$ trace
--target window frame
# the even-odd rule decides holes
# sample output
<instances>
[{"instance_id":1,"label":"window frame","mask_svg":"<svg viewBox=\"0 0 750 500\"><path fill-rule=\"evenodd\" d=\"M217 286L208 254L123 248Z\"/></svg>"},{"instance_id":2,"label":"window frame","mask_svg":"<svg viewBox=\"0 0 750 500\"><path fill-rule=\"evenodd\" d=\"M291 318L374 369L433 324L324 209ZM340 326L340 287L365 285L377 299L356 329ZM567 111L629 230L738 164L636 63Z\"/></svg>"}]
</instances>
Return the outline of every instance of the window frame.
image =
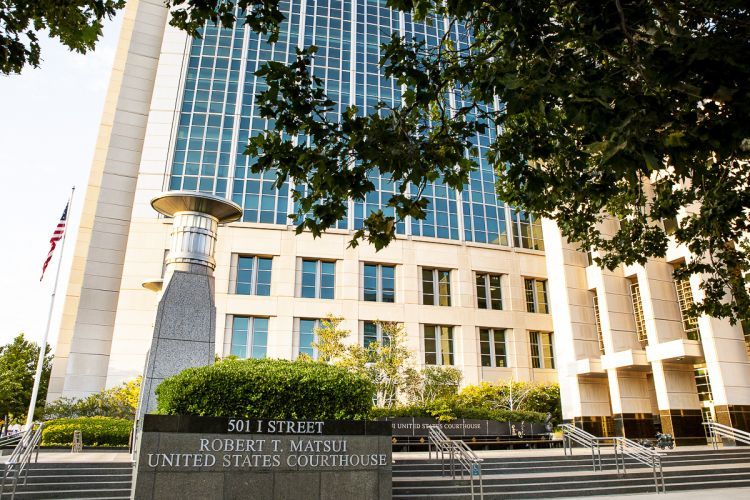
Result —
<instances>
[{"instance_id":1,"label":"window frame","mask_svg":"<svg viewBox=\"0 0 750 500\"><path fill-rule=\"evenodd\" d=\"M648 344L648 341L642 297L639 283L637 277L630 279L629 287L631 298L631 302L633 309L637 338L641 346L645 348Z\"/></svg>"},{"instance_id":2,"label":"window frame","mask_svg":"<svg viewBox=\"0 0 750 500\"><path fill-rule=\"evenodd\" d=\"M526 304L526 312L540 314L550 314L550 310L549 295L547 285L548 279L524 277L524 292ZM538 293L538 284L542 285L544 301L544 312L540 311L540 303ZM532 284L531 293L532 291L532 301L529 301L529 291L528 283Z\"/></svg>"},{"instance_id":3,"label":"window frame","mask_svg":"<svg viewBox=\"0 0 750 500\"><path fill-rule=\"evenodd\" d=\"M328 300L336 300L336 260L315 258L299 258L299 284L297 288L297 297L302 298ZM304 267L306 262L315 262L315 273L314 296L310 297L302 294L305 287L303 283L305 274ZM332 293L332 297L323 297L322 277L323 275L323 264L333 264L333 286L331 287ZM327 289L330 287L324 287Z\"/></svg>"},{"instance_id":4,"label":"window frame","mask_svg":"<svg viewBox=\"0 0 750 500\"><path fill-rule=\"evenodd\" d=\"M594 310L595 324L600 354L605 354L605 347L601 317L599 306L599 302L598 295L596 290L593 291L592 301Z\"/></svg>"},{"instance_id":5,"label":"window frame","mask_svg":"<svg viewBox=\"0 0 750 500\"><path fill-rule=\"evenodd\" d=\"M231 335L229 343L229 355L237 357L241 359L262 359L268 357L268 341L270 333L270 316L265 316L231 315ZM236 331L235 324L238 319L248 319L248 327L246 333L246 341L244 345L245 352L245 356L239 356L233 352ZM256 347L256 334L261 333L255 329L256 320L265 320L266 322L264 353L260 358L253 355L254 348Z\"/></svg>"},{"instance_id":6,"label":"window frame","mask_svg":"<svg viewBox=\"0 0 750 500\"><path fill-rule=\"evenodd\" d=\"M366 342L367 338L372 336L365 334L365 329L367 325L374 325L376 329L375 339L369 342L378 341L382 345L388 345L390 342L390 336L383 334L382 325L380 322L369 320L361 320L360 323L360 345L366 349L367 349L370 343Z\"/></svg>"},{"instance_id":7,"label":"window frame","mask_svg":"<svg viewBox=\"0 0 750 500\"><path fill-rule=\"evenodd\" d=\"M428 324L422 324L422 345L424 352L423 360L425 366L455 366L455 345L454 326L450 325ZM426 343L427 341L427 328L432 328L434 333L435 351L428 351ZM449 350L447 354L448 358L448 364L444 363L443 340L443 329L447 329ZM435 358L435 362L431 364L428 360L428 354L434 354Z\"/></svg>"},{"instance_id":8,"label":"window frame","mask_svg":"<svg viewBox=\"0 0 750 500\"><path fill-rule=\"evenodd\" d=\"M312 360L317 361L319 356L318 349L311 344L317 342L317 334L314 332L321 327L321 318L297 317L299 318L294 318L294 359L296 359L303 354L301 337L302 333L302 321L309 321L313 322L313 326L312 331L313 339L310 346L312 350Z\"/></svg>"},{"instance_id":9,"label":"window frame","mask_svg":"<svg viewBox=\"0 0 750 500\"><path fill-rule=\"evenodd\" d=\"M509 368L507 338L507 328L498 328L478 327L478 331L480 362L481 368ZM502 341L503 351L501 355L498 354L496 349L498 342L495 334L499 332L502 336ZM482 341L482 330L488 331L488 342ZM498 355L502 357L502 365L498 367L497 362ZM485 365L484 360L485 356L489 356L490 365ZM483 349L483 344L487 345L489 352L485 353Z\"/></svg>"},{"instance_id":10,"label":"window frame","mask_svg":"<svg viewBox=\"0 0 750 500\"><path fill-rule=\"evenodd\" d=\"M554 332L549 332L537 330L529 331L529 336L531 360L531 369L555 369L554 348ZM550 357L545 356L543 349L544 345L542 341L543 336L549 337ZM547 359L551 360L548 367ZM536 355L535 352L535 346L536 348Z\"/></svg>"},{"instance_id":11,"label":"window frame","mask_svg":"<svg viewBox=\"0 0 750 500\"><path fill-rule=\"evenodd\" d=\"M360 300L367 302L396 303L397 299L396 295L396 264L388 264L369 262L361 262L361 273L362 279L361 283ZM375 267L375 280L376 284L375 293L375 300L368 299L366 293L365 281L366 277L365 271L368 266ZM389 268L393 270L393 281L392 296L393 300L389 301L383 300L384 295L383 278L383 268Z\"/></svg>"},{"instance_id":12,"label":"window frame","mask_svg":"<svg viewBox=\"0 0 750 500\"><path fill-rule=\"evenodd\" d=\"M503 281L503 274L486 272L475 272L474 286L476 295L476 306L478 309L495 310L503 310L503 293L502 289ZM491 282L493 277L498 279L497 289L499 293L499 307L497 308L493 307L492 288ZM480 297L480 286L479 282L480 278L483 282L482 286L484 289L484 297ZM482 307L481 300L485 301L485 307Z\"/></svg>"},{"instance_id":13,"label":"window frame","mask_svg":"<svg viewBox=\"0 0 750 500\"><path fill-rule=\"evenodd\" d=\"M265 255L237 254L237 260L234 284L234 289L233 293L236 295L261 296L267 297L271 295L271 289L273 273L273 257ZM250 293L240 293L238 289L240 285L240 263L242 259L252 259L252 268L249 285L250 285ZM259 264L261 259L270 261L269 279L268 284L268 294L258 294L258 274L260 270Z\"/></svg>"},{"instance_id":14,"label":"window frame","mask_svg":"<svg viewBox=\"0 0 750 500\"><path fill-rule=\"evenodd\" d=\"M420 267L420 301L421 305L429 305L441 307L452 307L452 288L451 284L452 278L452 271L451 269L432 267ZM441 299L445 296L440 293L440 273L448 273L448 278L447 285L448 289L447 298L447 304L441 304ZM432 276L430 282L433 290L431 294L432 298L432 303L427 303L425 299L425 284L428 280L425 280L425 272L430 272Z\"/></svg>"}]
</instances>

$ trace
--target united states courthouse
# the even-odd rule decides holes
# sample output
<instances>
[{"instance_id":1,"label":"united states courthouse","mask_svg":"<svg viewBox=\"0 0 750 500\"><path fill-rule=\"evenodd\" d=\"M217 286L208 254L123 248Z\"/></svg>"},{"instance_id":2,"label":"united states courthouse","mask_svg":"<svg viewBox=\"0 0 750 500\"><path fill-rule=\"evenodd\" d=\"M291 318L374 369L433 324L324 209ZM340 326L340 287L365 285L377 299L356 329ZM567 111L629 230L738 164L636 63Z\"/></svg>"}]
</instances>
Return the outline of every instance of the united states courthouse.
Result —
<instances>
[{"instance_id":1,"label":"united states courthouse","mask_svg":"<svg viewBox=\"0 0 750 500\"><path fill-rule=\"evenodd\" d=\"M314 329L327 314L341 316L353 342L366 343L381 336L376 319L402 322L418 363L460 367L466 384L497 380L560 381L565 417L600 435L652 436L658 426L684 441L704 435L700 422L707 416L743 429L750 429L750 364L743 326L712 318L689 319L682 314L699 291L697 282L673 282L672 269L691 256L682 248L671 248L667 259L607 272L592 264L591 256L564 241L553 222L536 220L495 198L493 169L480 159L496 131L475 137L481 165L461 192L434 183L423 192L430 202L427 219L400 221L395 242L379 252L366 245L348 249L349 239L370 211L384 207L396 187L387 178L372 177L378 190L362 201L350 201L347 218L318 240L307 234L295 235L291 191L302 186L273 187L274 173L252 174L253 158L242 154L248 139L268 127L254 101L264 84L253 74L265 60L291 62L296 46L318 45L313 72L324 80L328 94L343 107L352 104L368 114L378 101L399 102L401 88L378 73L379 47L394 31L436 44L447 24L414 22L408 14L391 11L379 0L300 0L280 2L286 16L279 42L272 46L240 24L232 30L207 27L202 39L193 39L168 24L168 13L160 0L131 0L127 6L89 181L47 398L82 397L141 374L151 339L171 224L151 208L150 200L165 191L199 191L230 199L242 207L242 220L221 227L215 254L216 349L219 356L296 358L301 352L314 356ZM457 41L466 36L454 27Z\"/></svg>"}]
</instances>

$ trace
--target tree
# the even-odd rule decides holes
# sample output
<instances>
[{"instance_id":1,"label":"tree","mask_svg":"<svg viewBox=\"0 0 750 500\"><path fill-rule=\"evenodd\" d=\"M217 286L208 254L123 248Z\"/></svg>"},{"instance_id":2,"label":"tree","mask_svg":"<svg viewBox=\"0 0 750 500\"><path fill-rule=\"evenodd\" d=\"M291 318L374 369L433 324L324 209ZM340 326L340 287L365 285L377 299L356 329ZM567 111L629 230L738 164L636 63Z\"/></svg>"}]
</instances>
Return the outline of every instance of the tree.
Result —
<instances>
[{"instance_id":1,"label":"tree","mask_svg":"<svg viewBox=\"0 0 750 500\"><path fill-rule=\"evenodd\" d=\"M316 48L304 48L290 66L271 61L257 72L269 86L257 99L263 117L273 120L275 129L252 139L246 153L259 157L254 171L276 170L279 185L285 181L306 186L294 194L301 222L297 231L310 230L316 237L344 215L349 198L360 200L375 187L368 174L375 171L391 179L400 189L387 203L395 216L373 211L350 242L352 246L365 239L380 249L394 238L396 219L426 217L422 188L435 181L460 190L477 164L476 136L495 126L503 132L490 142L486 159L497 171L497 192L503 200L539 216L555 220L563 235L583 248L599 250L597 262L611 269L622 263L644 263L649 256L664 257L669 239L662 222L680 216L673 237L699 257L677 270L679 276L702 274L705 297L694 310L721 317L749 318L750 301L743 276L750 270L750 167L750 10L744 0L663 2L659 0L503 1L387 0L389 7L413 12L415 18L441 23L448 18L448 29L435 47L394 34L382 48L381 66L403 89L403 102L365 117L352 106L338 116L320 81L309 72ZM206 20L232 26L234 5L247 10L246 24L273 39L281 17L277 0L201 1L171 0L166 4L179 7L172 23L197 35ZM606 217L619 219L619 229L612 235L601 232ZM300 134L313 140L296 142Z\"/></svg>"},{"instance_id":2,"label":"tree","mask_svg":"<svg viewBox=\"0 0 750 500\"><path fill-rule=\"evenodd\" d=\"M350 335L350 331L338 328L344 319L330 314L321 320L320 326L314 330L317 340L311 344L318 351L318 360L323 362L332 364L342 358L346 354L347 348L343 341Z\"/></svg>"},{"instance_id":3,"label":"tree","mask_svg":"<svg viewBox=\"0 0 750 500\"><path fill-rule=\"evenodd\" d=\"M468 386L462 389L459 395L459 400L464 404L471 407L484 408L491 410L531 411L545 414L550 413L554 422L560 423L562 419L559 384L541 384L508 380L493 383L482 382L478 385Z\"/></svg>"},{"instance_id":4,"label":"tree","mask_svg":"<svg viewBox=\"0 0 750 500\"><path fill-rule=\"evenodd\" d=\"M81 399L62 397L48 404L44 410L44 419L72 418L102 416L117 418L134 419L137 407L142 379L140 376L132 380L124 382L118 386L93 394Z\"/></svg>"},{"instance_id":5,"label":"tree","mask_svg":"<svg viewBox=\"0 0 750 500\"><path fill-rule=\"evenodd\" d=\"M38 67L41 59L41 52L36 32L46 30L51 38L56 38L71 50L83 53L93 49L102 33L103 20L114 16L118 10L125 6L125 0L13 0L0 3L0 72L5 74L18 73L27 65Z\"/></svg>"},{"instance_id":6,"label":"tree","mask_svg":"<svg viewBox=\"0 0 750 500\"><path fill-rule=\"evenodd\" d=\"M20 422L25 420L31 397L40 349L37 344L26 340L22 332L7 345L0 347L0 391L0 413L3 417L5 431L11 422ZM43 408L48 386L52 358L49 345L46 345L42 375L37 400L37 412L40 413Z\"/></svg>"}]
</instances>

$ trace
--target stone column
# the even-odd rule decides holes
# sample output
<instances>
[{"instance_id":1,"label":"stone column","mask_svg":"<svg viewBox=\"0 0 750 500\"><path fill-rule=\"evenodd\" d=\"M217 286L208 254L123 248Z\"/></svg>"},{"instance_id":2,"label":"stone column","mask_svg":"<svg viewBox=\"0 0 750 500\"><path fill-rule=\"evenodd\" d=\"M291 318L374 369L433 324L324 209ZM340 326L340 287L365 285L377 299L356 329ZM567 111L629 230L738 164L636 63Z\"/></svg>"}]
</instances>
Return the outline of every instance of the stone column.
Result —
<instances>
[{"instance_id":1,"label":"stone column","mask_svg":"<svg viewBox=\"0 0 750 500\"><path fill-rule=\"evenodd\" d=\"M215 355L215 296L213 271L215 267L214 253L218 224L238 220L242 213L239 206L216 196L190 192L165 192L151 201L152 207L161 214L173 218L170 249L168 253L162 293L159 301L152 340L145 367L137 419L141 422L144 414L153 412L156 408L155 389L161 381L188 368L213 364Z\"/></svg>"}]
</instances>

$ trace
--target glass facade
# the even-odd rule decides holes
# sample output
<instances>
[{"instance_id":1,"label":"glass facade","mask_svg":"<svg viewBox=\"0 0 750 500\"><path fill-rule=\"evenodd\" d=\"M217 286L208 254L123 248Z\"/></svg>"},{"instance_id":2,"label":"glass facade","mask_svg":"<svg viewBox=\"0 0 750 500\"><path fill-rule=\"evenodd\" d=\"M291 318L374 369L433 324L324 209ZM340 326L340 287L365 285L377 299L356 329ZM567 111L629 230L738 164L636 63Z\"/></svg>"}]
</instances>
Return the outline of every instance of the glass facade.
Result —
<instances>
[{"instance_id":1,"label":"glass facade","mask_svg":"<svg viewBox=\"0 0 750 500\"><path fill-rule=\"evenodd\" d=\"M286 225L293 222L287 215L293 212L291 189L306 190L304 184L274 187L275 172L255 174L250 171L256 159L243 154L250 138L261 133L273 124L261 117L254 98L267 87L255 73L265 61L293 62L296 47L315 45L319 48L310 71L324 82L326 93L338 104L333 116L337 117L348 105L356 105L360 114L374 113L378 102L396 106L401 100L401 88L396 82L384 77L378 64L382 46L394 32L435 47L448 27L441 18L416 23L410 14L392 11L380 0L295 0L279 2L285 18L277 44L268 44L262 37L245 28L241 17L232 30L208 25L202 31L202 39L192 39L184 76L184 90L179 103L179 115L169 174L169 189L205 192L228 198L242 206L244 222ZM495 196L495 172L486 159L487 150L498 134L495 126L489 126L484 133L472 138L479 166L460 193L439 182L427 184L421 193L429 202L425 220L408 219L397 223L396 234L446 239L540 250L544 248L539 221L520 211L513 210ZM337 229L357 230L372 211L383 210L386 215L395 215L387 203L400 186L374 170L369 175L377 189L362 200L350 200L347 217L338 223ZM466 48L470 37L462 25L455 23L449 35L457 46ZM471 100L466 90L454 89L452 98L458 106ZM406 186L407 193L416 194L419 186ZM496 109L497 103L490 103L485 108Z\"/></svg>"}]
</instances>

